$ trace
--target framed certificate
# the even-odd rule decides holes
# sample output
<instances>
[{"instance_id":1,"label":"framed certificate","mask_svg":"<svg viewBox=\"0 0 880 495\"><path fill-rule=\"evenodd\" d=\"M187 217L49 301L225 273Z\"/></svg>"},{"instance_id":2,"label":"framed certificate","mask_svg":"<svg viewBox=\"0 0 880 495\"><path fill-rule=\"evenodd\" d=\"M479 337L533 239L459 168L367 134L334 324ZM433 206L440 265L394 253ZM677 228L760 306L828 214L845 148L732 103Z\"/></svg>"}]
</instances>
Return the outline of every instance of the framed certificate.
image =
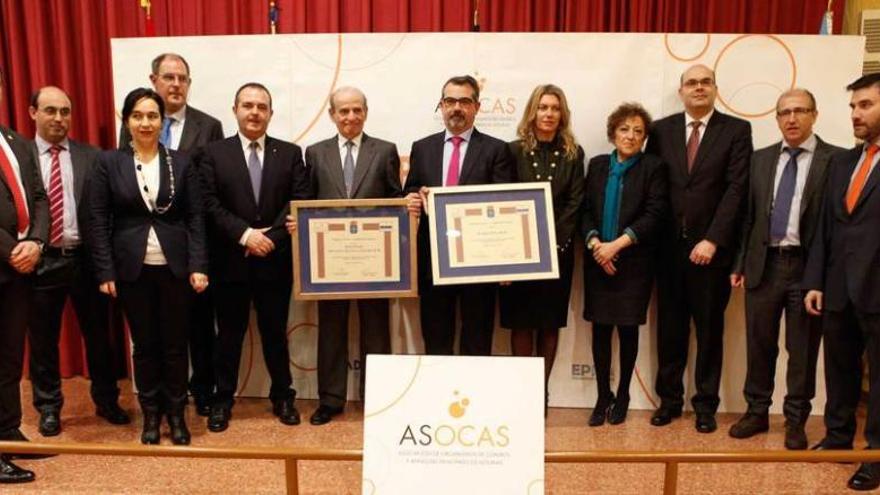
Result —
<instances>
[{"instance_id":1,"label":"framed certificate","mask_svg":"<svg viewBox=\"0 0 880 495\"><path fill-rule=\"evenodd\" d=\"M429 196L429 220L432 260L433 282L437 285L547 279L559 278L551 189L548 182L523 183L431 188Z\"/></svg>"},{"instance_id":2,"label":"framed certificate","mask_svg":"<svg viewBox=\"0 0 880 495\"><path fill-rule=\"evenodd\" d=\"M301 300L320 299L391 298L417 297L416 239L416 221L408 212L406 199L393 199L291 201L291 213L298 225L293 241L294 297Z\"/></svg>"}]
</instances>

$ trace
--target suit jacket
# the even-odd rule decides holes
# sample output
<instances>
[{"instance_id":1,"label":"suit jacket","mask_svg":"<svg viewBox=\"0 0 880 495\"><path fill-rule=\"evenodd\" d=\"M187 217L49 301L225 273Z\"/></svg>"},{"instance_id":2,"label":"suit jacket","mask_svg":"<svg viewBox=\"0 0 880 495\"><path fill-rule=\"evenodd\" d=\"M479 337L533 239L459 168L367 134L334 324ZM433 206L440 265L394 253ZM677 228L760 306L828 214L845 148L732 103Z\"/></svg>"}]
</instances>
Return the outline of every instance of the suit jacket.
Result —
<instances>
[{"instance_id":1,"label":"suit jacket","mask_svg":"<svg viewBox=\"0 0 880 495\"><path fill-rule=\"evenodd\" d=\"M363 134L355 168L355 172L353 180L351 198L390 198L403 196L399 175L400 161L396 146L392 143ZM309 172L309 197L313 199L347 199L337 135L328 139L309 146L305 153L305 162Z\"/></svg>"},{"instance_id":2,"label":"suit jacket","mask_svg":"<svg viewBox=\"0 0 880 495\"><path fill-rule=\"evenodd\" d=\"M219 120L189 105L186 106L184 125L178 148L178 151L193 153L211 142L224 139L222 125ZM126 126L122 125L120 129L119 149L128 149L131 140L131 136Z\"/></svg>"},{"instance_id":3,"label":"suit jacket","mask_svg":"<svg viewBox=\"0 0 880 495\"><path fill-rule=\"evenodd\" d=\"M87 184L98 160L100 150L88 144L68 139L72 165L77 221L81 239L85 239L85 234L88 230L88 216L87 196L88 188ZM36 143L32 142L31 146L36 166L40 168L40 158ZM48 191L48 184L43 183L44 188ZM41 181L42 183L42 172L40 172Z\"/></svg>"},{"instance_id":4,"label":"suit jacket","mask_svg":"<svg viewBox=\"0 0 880 495\"><path fill-rule=\"evenodd\" d=\"M776 172L782 145L781 141L755 152L751 158L749 190L747 201L746 216L743 223L743 234L733 273L745 273L745 287L749 290L760 285L765 268L767 249L770 244L770 222ZM817 142L802 194L800 208L799 234L801 245L805 250L810 247L818 224L828 166L833 155L843 149L826 143L817 136Z\"/></svg>"},{"instance_id":5,"label":"suit jacket","mask_svg":"<svg viewBox=\"0 0 880 495\"><path fill-rule=\"evenodd\" d=\"M240 138L237 134L229 138L207 145L200 154L200 170L203 182L211 257L212 273L219 281L240 282L253 280L290 282L292 275L291 241L285 227L290 200L308 199L309 189L308 172L303 162L301 147L291 143L266 136L259 205L255 199ZM246 249L239 242L247 228L266 228L270 229L264 233L275 243L275 250L266 257L245 256Z\"/></svg>"},{"instance_id":6,"label":"suit jacket","mask_svg":"<svg viewBox=\"0 0 880 495\"><path fill-rule=\"evenodd\" d=\"M749 158L753 152L750 123L727 115L715 110L705 129L692 170L688 173L686 147L685 114L679 112L655 122L650 131L646 152L660 156L669 165L669 188L672 212L667 239L672 240L684 238L692 245L704 239L714 242L718 248L712 264L716 266L730 265L739 244L740 222L747 192Z\"/></svg>"},{"instance_id":7,"label":"suit jacket","mask_svg":"<svg viewBox=\"0 0 880 495\"><path fill-rule=\"evenodd\" d=\"M852 214L848 213L845 206L845 197L853 172L862 152L862 146L835 154L828 167L828 176L819 224L811 245L803 285L804 289L824 291L824 311L843 311L850 301L862 313L880 313L880 251L880 192L877 187L880 180L880 170L876 166L870 173Z\"/></svg>"},{"instance_id":8,"label":"suit jacket","mask_svg":"<svg viewBox=\"0 0 880 495\"><path fill-rule=\"evenodd\" d=\"M34 162L34 156L31 151L30 142L10 129L0 126L0 138L5 139L12 150L18 163L24 194L28 209L30 226L27 239L40 241L45 244L48 240L48 205L45 190L43 186L38 164ZM0 283L8 281L18 273L7 263L11 252L18 242L18 221L12 191L4 176L0 173L0 261Z\"/></svg>"},{"instance_id":9,"label":"suit jacket","mask_svg":"<svg viewBox=\"0 0 880 495\"><path fill-rule=\"evenodd\" d=\"M460 172L459 185L468 185L504 183L516 182L516 161L505 142L482 133L474 128ZM405 192L416 192L423 186L434 187L443 185L443 152L445 131L425 137L413 143L410 155L410 168L406 181ZM418 256L420 288L427 287L432 281L428 222L423 211L418 232Z\"/></svg>"},{"instance_id":10,"label":"suit jacket","mask_svg":"<svg viewBox=\"0 0 880 495\"><path fill-rule=\"evenodd\" d=\"M168 173L166 153L170 153L175 183L175 196L169 209L163 214L150 210L145 203L138 185L133 155L129 152L120 150L102 152L88 183L88 233L85 238L90 250L98 283L109 281L136 281L140 275L146 250L147 240L150 226L155 230L169 269L177 278L186 278L193 272L207 273L207 260L205 248L205 230L202 211L202 200L198 177L186 153L160 148L160 183L157 203L162 206L168 203L170 195L170 178Z\"/></svg>"}]
</instances>

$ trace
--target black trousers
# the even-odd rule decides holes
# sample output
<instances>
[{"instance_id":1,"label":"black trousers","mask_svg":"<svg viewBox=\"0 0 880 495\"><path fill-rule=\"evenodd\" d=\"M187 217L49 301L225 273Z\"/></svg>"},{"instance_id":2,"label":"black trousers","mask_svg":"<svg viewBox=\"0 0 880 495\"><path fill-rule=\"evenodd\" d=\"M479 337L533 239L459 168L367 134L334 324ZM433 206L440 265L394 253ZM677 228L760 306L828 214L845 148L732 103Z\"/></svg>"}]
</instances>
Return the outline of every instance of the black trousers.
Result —
<instances>
[{"instance_id":1,"label":"black trousers","mask_svg":"<svg viewBox=\"0 0 880 495\"><path fill-rule=\"evenodd\" d=\"M811 401L815 395L817 361L821 338L821 319L807 314L803 301L805 292L801 288L805 258L800 251L778 253L771 250L768 254L760 285L746 291L745 307L746 311L747 371L744 391L749 413L766 415L772 402L777 361L780 320L784 311L785 321L785 347L788 353L786 376L786 394L783 408L786 421L791 424L803 425L809 417L811 410Z\"/></svg>"},{"instance_id":2,"label":"black trousers","mask_svg":"<svg viewBox=\"0 0 880 495\"><path fill-rule=\"evenodd\" d=\"M133 343L134 378L138 391L138 398L143 412L182 414L186 404L188 364L187 359L187 344L192 290L187 280L176 278L166 266L144 265L137 281L116 283L119 300L127 318Z\"/></svg>"},{"instance_id":3,"label":"black trousers","mask_svg":"<svg viewBox=\"0 0 880 495\"><path fill-rule=\"evenodd\" d=\"M826 442L830 445L851 448L856 430L856 411L861 394L863 370L861 358L863 354L867 357L869 372L869 389L866 421L864 434L870 449L880 448L880 314L861 312L851 304L843 311L825 311L823 321L824 354L827 397L825 412Z\"/></svg>"},{"instance_id":4,"label":"black trousers","mask_svg":"<svg viewBox=\"0 0 880 495\"><path fill-rule=\"evenodd\" d=\"M232 407L238 384L238 377L243 340L248 328L251 302L256 310L258 328L261 338L263 355L271 380L270 399L275 402L295 397L290 369L290 360L287 339L287 323L290 300L291 286L288 282L253 282L233 283L223 282L216 285L214 293L218 332L215 348L214 362L217 381L216 403Z\"/></svg>"},{"instance_id":5,"label":"black trousers","mask_svg":"<svg viewBox=\"0 0 880 495\"><path fill-rule=\"evenodd\" d=\"M109 298L98 290L98 284L88 270L83 253L66 256L52 252L49 248L44 254L34 282L34 289L29 314L28 343L30 347L29 364L34 406L38 411L60 410L63 405L63 399L59 366L59 340L63 310L69 296L73 305L85 345L86 357L91 384L90 392L93 400L96 405L115 404L119 396L114 365L109 322Z\"/></svg>"},{"instance_id":6,"label":"black trousers","mask_svg":"<svg viewBox=\"0 0 880 495\"><path fill-rule=\"evenodd\" d=\"M22 415L20 396L20 382L22 375L24 345L27 326L28 308L30 302L32 277L15 275L11 280L0 283L0 439L12 439L11 434L20 427Z\"/></svg>"},{"instance_id":7,"label":"black trousers","mask_svg":"<svg viewBox=\"0 0 880 495\"><path fill-rule=\"evenodd\" d=\"M343 300L323 300L318 302L318 381L320 404L335 408L343 407L347 397L348 369L348 325L350 304L355 301ZM365 355L370 354L387 354L391 351L389 323L389 303L387 299L361 299L356 301L358 308L360 336L360 356L361 368L359 389L362 399L366 374L366 364Z\"/></svg>"},{"instance_id":8,"label":"black trousers","mask_svg":"<svg viewBox=\"0 0 880 495\"><path fill-rule=\"evenodd\" d=\"M730 295L729 266L699 266L690 262L689 256L692 246L682 240L658 265L657 291L658 295L658 372L656 382L656 390L661 399L661 406L672 409L681 409L683 405L683 375L687 362L692 318L696 332L697 350L695 371L696 393L692 399L694 410L698 413L715 414L720 401L719 392L723 350L724 314Z\"/></svg>"},{"instance_id":9,"label":"black trousers","mask_svg":"<svg viewBox=\"0 0 880 495\"><path fill-rule=\"evenodd\" d=\"M497 284L478 284L454 286L436 286L425 283L420 296L420 320L426 355L453 355L456 326L456 303L458 303L461 315L460 355L491 356Z\"/></svg>"},{"instance_id":10,"label":"black trousers","mask_svg":"<svg viewBox=\"0 0 880 495\"><path fill-rule=\"evenodd\" d=\"M213 289L209 286L204 292L195 295L193 300L189 342L190 363L192 368L189 384L189 390L198 401L209 401L213 396L216 385L213 357L216 332L213 296Z\"/></svg>"}]
</instances>

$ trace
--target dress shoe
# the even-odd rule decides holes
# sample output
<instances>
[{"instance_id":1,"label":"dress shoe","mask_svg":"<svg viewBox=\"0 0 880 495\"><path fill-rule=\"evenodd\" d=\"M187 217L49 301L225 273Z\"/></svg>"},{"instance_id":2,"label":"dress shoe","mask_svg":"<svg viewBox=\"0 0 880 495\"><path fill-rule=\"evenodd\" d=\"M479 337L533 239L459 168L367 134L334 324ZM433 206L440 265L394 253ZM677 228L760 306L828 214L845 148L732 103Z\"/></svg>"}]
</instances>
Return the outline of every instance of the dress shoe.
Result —
<instances>
[{"instance_id":1,"label":"dress shoe","mask_svg":"<svg viewBox=\"0 0 880 495\"><path fill-rule=\"evenodd\" d=\"M195 407L196 411L199 416L208 417L211 413L212 401L210 398L200 397L195 397L194 399Z\"/></svg>"},{"instance_id":2,"label":"dress shoe","mask_svg":"<svg viewBox=\"0 0 880 495\"><path fill-rule=\"evenodd\" d=\"M323 425L330 422L334 416L341 414L343 412L343 408L335 408L324 405L320 405L311 416L310 419L310 424L315 425Z\"/></svg>"},{"instance_id":3,"label":"dress shoe","mask_svg":"<svg viewBox=\"0 0 880 495\"><path fill-rule=\"evenodd\" d=\"M738 439L745 439L761 433L769 431L769 419L767 415L751 413L747 413L729 428L729 436Z\"/></svg>"},{"instance_id":4,"label":"dress shoe","mask_svg":"<svg viewBox=\"0 0 880 495\"><path fill-rule=\"evenodd\" d=\"M681 417L682 413L680 409L674 409L662 406L653 413L651 420L651 424L654 426L664 426L669 424L675 418Z\"/></svg>"},{"instance_id":5,"label":"dress shoe","mask_svg":"<svg viewBox=\"0 0 880 495\"><path fill-rule=\"evenodd\" d=\"M279 418L280 422L286 425L297 425L301 422L299 413L294 404L294 398L273 402L273 413Z\"/></svg>"},{"instance_id":6,"label":"dress shoe","mask_svg":"<svg viewBox=\"0 0 880 495\"><path fill-rule=\"evenodd\" d=\"M799 424L786 424L785 431L785 448L791 450L805 450L808 445L807 437L803 425Z\"/></svg>"},{"instance_id":7,"label":"dress shoe","mask_svg":"<svg viewBox=\"0 0 880 495\"><path fill-rule=\"evenodd\" d=\"M172 443L175 445L189 445L191 440L191 436L186 424L183 414L168 414L167 419L171 433Z\"/></svg>"},{"instance_id":8,"label":"dress shoe","mask_svg":"<svg viewBox=\"0 0 880 495\"><path fill-rule=\"evenodd\" d=\"M617 425L625 422L628 411L629 399L621 399L618 397L613 404L608 415L608 423L612 425Z\"/></svg>"},{"instance_id":9,"label":"dress shoe","mask_svg":"<svg viewBox=\"0 0 880 495\"><path fill-rule=\"evenodd\" d=\"M696 429L699 433L711 433L717 430L717 423L714 414L704 413L697 413L695 425Z\"/></svg>"},{"instance_id":10,"label":"dress shoe","mask_svg":"<svg viewBox=\"0 0 880 495\"><path fill-rule=\"evenodd\" d=\"M40 416L38 430L41 435L45 437L57 436L61 431L61 427L60 412L57 410L45 410L40 412Z\"/></svg>"},{"instance_id":11,"label":"dress shoe","mask_svg":"<svg viewBox=\"0 0 880 495\"><path fill-rule=\"evenodd\" d=\"M227 406L218 404L214 404L211 408L211 411L207 421L207 426L210 432L220 432L224 431L228 428L231 415L231 409Z\"/></svg>"},{"instance_id":12,"label":"dress shoe","mask_svg":"<svg viewBox=\"0 0 880 495\"><path fill-rule=\"evenodd\" d=\"M608 397L599 397L588 420L588 426L593 427L597 427L604 424L608 415L609 410L614 402L614 396Z\"/></svg>"},{"instance_id":13,"label":"dress shoe","mask_svg":"<svg viewBox=\"0 0 880 495\"><path fill-rule=\"evenodd\" d=\"M111 403L101 404L96 406L96 415L103 418L113 425L123 425L130 424L131 420L128 414L115 402L109 402Z\"/></svg>"},{"instance_id":14,"label":"dress shoe","mask_svg":"<svg viewBox=\"0 0 880 495\"><path fill-rule=\"evenodd\" d=\"M876 463L862 463L859 468L849 480L847 486L851 489L861 491L873 490L880 487L880 466Z\"/></svg>"},{"instance_id":15,"label":"dress shoe","mask_svg":"<svg viewBox=\"0 0 880 495\"><path fill-rule=\"evenodd\" d=\"M21 453L17 454L7 454L6 459L18 459L35 460L44 459L56 456L58 454ZM12 441L29 442L20 429L17 428L8 432L4 435L0 436L0 440Z\"/></svg>"},{"instance_id":16,"label":"dress shoe","mask_svg":"<svg viewBox=\"0 0 880 495\"><path fill-rule=\"evenodd\" d=\"M23 469L11 462L7 455L0 455L0 484L22 483L35 481L35 476L33 472L28 470Z\"/></svg>"},{"instance_id":17,"label":"dress shoe","mask_svg":"<svg viewBox=\"0 0 880 495\"><path fill-rule=\"evenodd\" d=\"M156 412L144 412L143 425L143 429L141 439L142 444L159 444L160 440L160 415Z\"/></svg>"}]
</instances>

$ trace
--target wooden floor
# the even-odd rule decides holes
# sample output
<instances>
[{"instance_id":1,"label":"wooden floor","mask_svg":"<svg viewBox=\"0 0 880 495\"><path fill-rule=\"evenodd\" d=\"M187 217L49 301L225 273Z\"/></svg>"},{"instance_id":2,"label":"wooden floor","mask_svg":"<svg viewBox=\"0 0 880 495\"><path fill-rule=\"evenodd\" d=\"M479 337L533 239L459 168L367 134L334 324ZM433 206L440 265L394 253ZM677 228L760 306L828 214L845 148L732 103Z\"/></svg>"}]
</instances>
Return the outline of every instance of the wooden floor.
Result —
<instances>
[{"instance_id":1,"label":"wooden floor","mask_svg":"<svg viewBox=\"0 0 880 495\"><path fill-rule=\"evenodd\" d=\"M41 461L16 461L37 473L37 482L24 485L0 485L0 493L100 494L273 494L284 493L284 470L282 461L205 460L116 457L59 456ZM719 415L719 430L710 435L696 433L691 413L661 429L649 425L650 411L631 411L628 421L620 426L586 427L588 410L551 408L546 427L546 450L551 451L579 451L621 449L644 450L736 450L783 449L783 420L779 415L771 418L771 432L748 440L733 440L726 433L736 415ZM207 431L204 419L187 410L194 446L294 446L357 449L362 447L362 404L350 404L345 414L320 427L308 425L308 417L318 404L314 401L296 401L305 424L293 427L281 425L272 415L269 400L243 399L235 406L229 430L218 435ZM679 494L823 494L848 493L846 483L855 465L827 464L771 464L681 465L679 469ZM36 430L38 415L30 404L30 384L23 381L24 433L33 440L52 442L139 442L140 422L135 396L124 392L120 404L136 417L132 426L113 426L94 416L94 408L88 396L88 382L80 377L64 381L65 400L62 435L44 440ZM545 485L547 494L661 494L663 465L611 464L547 464ZM360 494L361 463L357 462L303 462L300 468L300 489L303 494ZM821 439L823 429L820 416L813 416L806 426L811 444ZM166 428L161 443L170 444ZM131 390L125 382L122 390Z\"/></svg>"}]
</instances>

